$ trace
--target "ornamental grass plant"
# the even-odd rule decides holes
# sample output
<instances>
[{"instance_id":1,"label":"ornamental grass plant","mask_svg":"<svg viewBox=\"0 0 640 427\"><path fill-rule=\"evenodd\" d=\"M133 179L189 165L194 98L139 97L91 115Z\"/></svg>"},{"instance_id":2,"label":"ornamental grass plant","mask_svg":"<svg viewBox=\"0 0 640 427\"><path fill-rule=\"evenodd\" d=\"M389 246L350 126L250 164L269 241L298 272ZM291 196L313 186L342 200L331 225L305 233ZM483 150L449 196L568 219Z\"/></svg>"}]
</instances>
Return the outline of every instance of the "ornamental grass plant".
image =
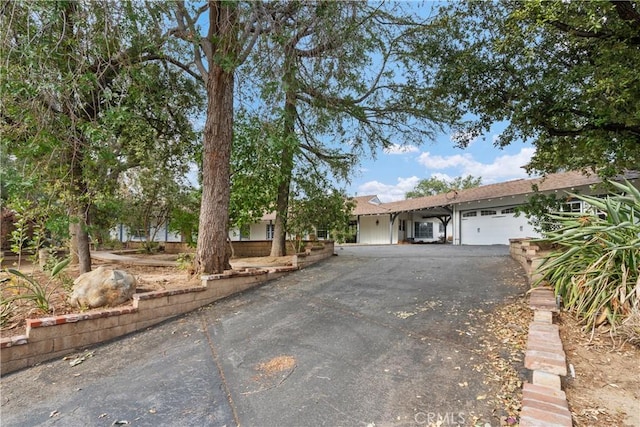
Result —
<instances>
[{"instance_id":1,"label":"ornamental grass plant","mask_svg":"<svg viewBox=\"0 0 640 427\"><path fill-rule=\"evenodd\" d=\"M640 191L629 182L623 183L609 182L620 193L603 198L573 194L569 195L587 203L590 208L584 213L554 213L548 217L560 225L557 230L545 232L545 240L554 244L556 249L545 257L537 271L541 276L534 286L549 282L555 289L556 296L561 297L565 308L574 313L589 330L608 322L614 332L634 313L638 313L640 297ZM627 337L631 342L639 337Z\"/></svg>"},{"instance_id":2,"label":"ornamental grass plant","mask_svg":"<svg viewBox=\"0 0 640 427\"><path fill-rule=\"evenodd\" d=\"M10 321L13 316L14 304L19 301L27 301L31 303L38 309L45 313L49 313L52 309L50 300L55 289L52 285L56 278L70 263L70 258L57 263L52 269L49 278L46 282L41 282L33 275L25 274L17 269L9 268L0 270L0 273L3 273L0 291L0 327L4 327Z\"/></svg>"}]
</instances>

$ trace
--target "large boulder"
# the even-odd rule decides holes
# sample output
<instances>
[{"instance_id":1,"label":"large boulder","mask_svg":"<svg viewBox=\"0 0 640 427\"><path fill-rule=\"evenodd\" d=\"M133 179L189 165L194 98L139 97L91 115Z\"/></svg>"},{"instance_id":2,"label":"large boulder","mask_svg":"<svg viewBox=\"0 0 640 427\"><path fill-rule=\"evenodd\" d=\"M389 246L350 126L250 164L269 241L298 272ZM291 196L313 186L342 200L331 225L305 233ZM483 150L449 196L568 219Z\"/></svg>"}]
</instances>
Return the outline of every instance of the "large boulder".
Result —
<instances>
[{"instance_id":1,"label":"large boulder","mask_svg":"<svg viewBox=\"0 0 640 427\"><path fill-rule=\"evenodd\" d=\"M115 306L123 303L132 298L136 288L136 280L132 275L124 271L101 267L90 272L80 275L74 282L69 302L72 306L93 308L105 306Z\"/></svg>"}]
</instances>

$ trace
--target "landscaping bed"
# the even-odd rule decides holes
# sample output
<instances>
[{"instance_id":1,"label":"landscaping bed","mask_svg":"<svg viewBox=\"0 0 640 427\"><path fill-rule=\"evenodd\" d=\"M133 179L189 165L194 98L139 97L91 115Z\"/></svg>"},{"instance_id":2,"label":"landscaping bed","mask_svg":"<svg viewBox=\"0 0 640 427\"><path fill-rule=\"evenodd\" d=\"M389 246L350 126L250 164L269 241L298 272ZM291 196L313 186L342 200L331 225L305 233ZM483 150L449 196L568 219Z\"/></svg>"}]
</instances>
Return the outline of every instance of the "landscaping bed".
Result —
<instances>
[{"instance_id":1,"label":"landscaping bed","mask_svg":"<svg viewBox=\"0 0 640 427\"><path fill-rule=\"evenodd\" d=\"M81 312L85 313L93 310L84 310L71 306L67 301L73 281L79 275L77 267L71 266L62 271L55 280L50 280L49 274L45 272L30 262L22 260L19 270L43 285L50 305L50 310L46 312L36 307L33 302L25 299L16 300L12 305L11 313L0 329L3 336L23 333L27 318L47 317ZM201 284L200 278L189 275L187 271L176 266L157 266L136 264L134 260L146 261L155 260L163 262L176 260L177 255L163 254L152 255L142 254L128 255L132 262L111 262L92 259L92 268L103 267L123 270L133 275L137 280L136 293L141 293L194 287ZM292 256L284 257L266 257L244 258L232 260L233 268L262 267L271 267L291 265ZM3 283L2 290L4 298L15 295L16 289L7 289ZM3 268L16 268L14 260L8 259L3 262ZM0 279L8 277L7 273L1 272ZM130 301L121 305L131 305ZM21 292L27 292L23 288Z\"/></svg>"}]
</instances>

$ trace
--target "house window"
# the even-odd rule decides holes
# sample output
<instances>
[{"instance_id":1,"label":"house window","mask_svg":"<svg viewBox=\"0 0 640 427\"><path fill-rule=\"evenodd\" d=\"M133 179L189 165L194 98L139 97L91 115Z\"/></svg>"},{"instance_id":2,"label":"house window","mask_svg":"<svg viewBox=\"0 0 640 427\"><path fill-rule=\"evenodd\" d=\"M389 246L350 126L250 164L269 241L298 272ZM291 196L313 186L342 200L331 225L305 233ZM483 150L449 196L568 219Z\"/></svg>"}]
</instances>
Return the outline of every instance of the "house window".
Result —
<instances>
[{"instance_id":1,"label":"house window","mask_svg":"<svg viewBox=\"0 0 640 427\"><path fill-rule=\"evenodd\" d=\"M141 228L135 228L131 230L131 238L135 240L146 240L147 233L146 232L144 228L140 227Z\"/></svg>"},{"instance_id":2,"label":"house window","mask_svg":"<svg viewBox=\"0 0 640 427\"><path fill-rule=\"evenodd\" d=\"M433 239L433 223L429 222L415 222L414 225L414 237L419 239L420 238Z\"/></svg>"},{"instance_id":3,"label":"house window","mask_svg":"<svg viewBox=\"0 0 640 427\"><path fill-rule=\"evenodd\" d=\"M575 202L571 202L563 204L560 209L563 212L573 212L578 213L582 212L582 203L579 201L573 201Z\"/></svg>"},{"instance_id":4,"label":"house window","mask_svg":"<svg viewBox=\"0 0 640 427\"><path fill-rule=\"evenodd\" d=\"M270 223L266 225L266 239L269 240L273 240L274 236L274 233L275 225Z\"/></svg>"},{"instance_id":5,"label":"house window","mask_svg":"<svg viewBox=\"0 0 640 427\"><path fill-rule=\"evenodd\" d=\"M515 208L513 207L509 208L507 208L502 210L501 213L504 214L511 214L515 213Z\"/></svg>"},{"instance_id":6,"label":"house window","mask_svg":"<svg viewBox=\"0 0 640 427\"><path fill-rule=\"evenodd\" d=\"M496 215L497 213L497 211L495 210L481 210L481 216L489 216Z\"/></svg>"},{"instance_id":7,"label":"house window","mask_svg":"<svg viewBox=\"0 0 640 427\"><path fill-rule=\"evenodd\" d=\"M588 213L599 217L600 219L605 220L607 216L607 213L598 209L595 207L586 203L585 202L584 211Z\"/></svg>"},{"instance_id":8,"label":"house window","mask_svg":"<svg viewBox=\"0 0 640 427\"><path fill-rule=\"evenodd\" d=\"M316 230L316 235L318 239L327 239L328 237L328 231L326 226L318 226Z\"/></svg>"},{"instance_id":9,"label":"house window","mask_svg":"<svg viewBox=\"0 0 640 427\"><path fill-rule=\"evenodd\" d=\"M440 223L439 226L439 233L444 233L445 231L445 227L443 223Z\"/></svg>"},{"instance_id":10,"label":"house window","mask_svg":"<svg viewBox=\"0 0 640 427\"><path fill-rule=\"evenodd\" d=\"M477 215L477 211L469 211L471 212L467 212L463 213L462 217L466 218L469 217L476 217Z\"/></svg>"},{"instance_id":11,"label":"house window","mask_svg":"<svg viewBox=\"0 0 640 427\"><path fill-rule=\"evenodd\" d=\"M406 231L406 220L400 220L399 223L399 231Z\"/></svg>"}]
</instances>

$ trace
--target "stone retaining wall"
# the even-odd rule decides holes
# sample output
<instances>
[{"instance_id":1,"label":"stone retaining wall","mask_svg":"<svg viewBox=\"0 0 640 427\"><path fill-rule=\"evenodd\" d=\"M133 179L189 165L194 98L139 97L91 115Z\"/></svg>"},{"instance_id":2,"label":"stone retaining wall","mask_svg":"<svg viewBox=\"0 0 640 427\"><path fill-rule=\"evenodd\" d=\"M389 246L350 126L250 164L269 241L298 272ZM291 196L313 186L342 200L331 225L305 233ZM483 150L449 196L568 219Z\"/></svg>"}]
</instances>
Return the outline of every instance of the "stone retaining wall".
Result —
<instances>
[{"instance_id":1,"label":"stone retaining wall","mask_svg":"<svg viewBox=\"0 0 640 427\"><path fill-rule=\"evenodd\" d=\"M201 285L189 288L148 292L134 295L132 305L83 313L63 315L36 319L28 319L25 334L0 338L0 371L2 375L71 353L85 347L116 338L155 325L168 319L188 312L234 294L263 284L269 281L332 256L334 252L333 242L328 242L322 247L316 247L294 257L294 265L289 267L259 268L250 268L240 271L228 271L223 274L203 276Z\"/></svg>"}]
</instances>

